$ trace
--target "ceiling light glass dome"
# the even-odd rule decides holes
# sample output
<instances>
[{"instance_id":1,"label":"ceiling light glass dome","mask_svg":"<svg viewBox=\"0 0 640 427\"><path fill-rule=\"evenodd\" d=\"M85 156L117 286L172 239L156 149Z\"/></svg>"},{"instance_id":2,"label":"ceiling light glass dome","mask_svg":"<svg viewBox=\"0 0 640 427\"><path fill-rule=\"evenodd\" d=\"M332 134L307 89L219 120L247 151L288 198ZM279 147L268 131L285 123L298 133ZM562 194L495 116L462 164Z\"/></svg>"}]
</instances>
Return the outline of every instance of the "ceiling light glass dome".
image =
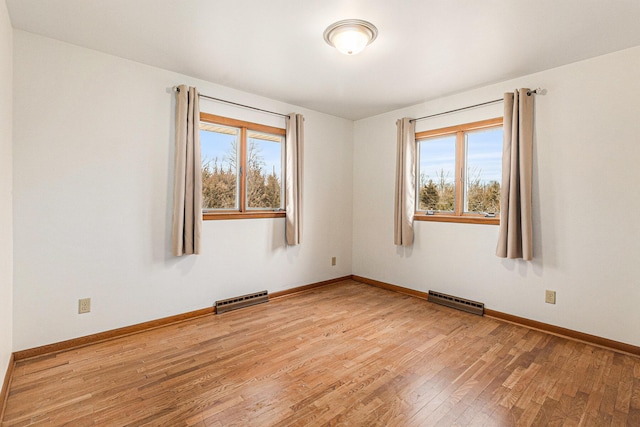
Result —
<instances>
[{"instance_id":1,"label":"ceiling light glass dome","mask_svg":"<svg viewBox=\"0 0 640 427\"><path fill-rule=\"evenodd\" d=\"M349 19L336 22L328 27L324 33L324 38L327 43L334 47L342 53L349 55L354 55L362 51L365 47L376 39L378 32L376 27L372 24L366 21L354 19Z\"/></svg>"}]
</instances>

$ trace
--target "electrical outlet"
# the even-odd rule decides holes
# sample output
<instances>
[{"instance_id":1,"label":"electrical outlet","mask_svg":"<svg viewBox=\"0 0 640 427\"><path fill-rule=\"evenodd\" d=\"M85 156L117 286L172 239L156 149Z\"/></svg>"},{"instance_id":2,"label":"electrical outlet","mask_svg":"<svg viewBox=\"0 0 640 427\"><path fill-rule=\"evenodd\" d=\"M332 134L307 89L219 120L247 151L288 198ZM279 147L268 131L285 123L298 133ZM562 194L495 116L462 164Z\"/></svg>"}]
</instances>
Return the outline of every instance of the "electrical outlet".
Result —
<instances>
[{"instance_id":1,"label":"electrical outlet","mask_svg":"<svg viewBox=\"0 0 640 427\"><path fill-rule=\"evenodd\" d=\"M78 302L78 312L79 314L88 313L91 311L91 299L89 298L85 298L83 299L79 299Z\"/></svg>"},{"instance_id":2,"label":"electrical outlet","mask_svg":"<svg viewBox=\"0 0 640 427\"><path fill-rule=\"evenodd\" d=\"M545 293L545 302L549 304L556 304L556 292L551 290L546 290Z\"/></svg>"},{"instance_id":3,"label":"electrical outlet","mask_svg":"<svg viewBox=\"0 0 640 427\"><path fill-rule=\"evenodd\" d=\"M331 264L332 266L336 266L337 262L337 258L335 256L331 258Z\"/></svg>"}]
</instances>

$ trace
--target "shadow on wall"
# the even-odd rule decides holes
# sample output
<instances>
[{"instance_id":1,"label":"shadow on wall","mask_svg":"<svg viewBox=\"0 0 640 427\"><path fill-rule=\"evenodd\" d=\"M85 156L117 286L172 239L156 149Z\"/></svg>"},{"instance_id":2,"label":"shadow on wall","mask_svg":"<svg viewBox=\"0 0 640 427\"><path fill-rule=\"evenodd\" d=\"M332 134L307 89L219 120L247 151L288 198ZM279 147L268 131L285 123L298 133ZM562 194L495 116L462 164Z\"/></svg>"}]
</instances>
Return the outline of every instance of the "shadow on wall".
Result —
<instances>
[{"instance_id":1,"label":"shadow on wall","mask_svg":"<svg viewBox=\"0 0 640 427\"><path fill-rule=\"evenodd\" d=\"M166 165L168 173L165 188L165 202L164 241L164 245L154 245L154 250L157 251L157 248L164 248L162 254L154 254L154 259L158 259L164 261L169 267L177 264L179 259L184 257L174 257L172 254L172 242L173 190L173 186L175 170L174 164L175 160L175 115L176 99L173 87L169 87L166 91L170 96L170 112L168 121L170 124L168 138L167 142L168 146L168 152Z\"/></svg>"},{"instance_id":2,"label":"shadow on wall","mask_svg":"<svg viewBox=\"0 0 640 427\"><path fill-rule=\"evenodd\" d=\"M404 246L396 246L396 255L400 256L402 258L409 258L412 256L413 250L413 245L408 247Z\"/></svg>"}]
</instances>

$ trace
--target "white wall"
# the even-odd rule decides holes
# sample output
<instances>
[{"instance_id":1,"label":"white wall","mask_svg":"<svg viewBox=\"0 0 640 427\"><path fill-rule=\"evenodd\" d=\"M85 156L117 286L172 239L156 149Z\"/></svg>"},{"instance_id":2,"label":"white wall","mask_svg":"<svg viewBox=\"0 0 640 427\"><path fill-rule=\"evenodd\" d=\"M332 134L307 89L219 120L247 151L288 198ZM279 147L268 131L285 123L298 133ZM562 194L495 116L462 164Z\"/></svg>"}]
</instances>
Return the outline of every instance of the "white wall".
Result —
<instances>
[{"instance_id":1,"label":"white wall","mask_svg":"<svg viewBox=\"0 0 640 427\"><path fill-rule=\"evenodd\" d=\"M431 289L484 302L488 308L640 346L640 223L637 217L640 210L640 100L640 47L623 51L358 121L354 129L354 274L422 291ZM502 260L494 255L498 231L498 226L424 222L415 222L415 247L401 250L393 245L393 216L396 120L404 116L419 117L498 98L517 87L546 88L548 94L536 97L534 164L534 262ZM418 122L418 131L502 116L502 104ZM544 289L557 290L557 305L544 304Z\"/></svg>"},{"instance_id":2,"label":"white wall","mask_svg":"<svg viewBox=\"0 0 640 427\"><path fill-rule=\"evenodd\" d=\"M15 31L14 197L15 266L14 351L212 306L215 300L266 289L273 292L351 274L352 234L352 122L235 90L20 31ZM175 258L170 255L174 96L171 87L183 83L197 86L201 93L284 113L299 112L305 115L304 229L302 246L286 247L284 243L284 219L206 221L203 226L203 255ZM283 127L285 120L202 100L200 110ZM77 299L91 297L92 313L77 315ZM338 256L338 266L331 267L331 256Z\"/></svg>"},{"instance_id":3,"label":"white wall","mask_svg":"<svg viewBox=\"0 0 640 427\"><path fill-rule=\"evenodd\" d=\"M2 383L8 364L12 350L13 276L13 244L12 199L12 116L13 106L12 87L13 65L13 44L12 29L5 1L0 1L0 384Z\"/></svg>"},{"instance_id":4,"label":"white wall","mask_svg":"<svg viewBox=\"0 0 640 427\"><path fill-rule=\"evenodd\" d=\"M640 103L634 97L640 96L640 47L464 93L352 123L344 120L16 30L14 38L13 203L14 261L13 350L19 350L210 306L215 300L264 289L276 291L344 275L355 274L423 291L433 289L485 302L489 308L640 346L639 280L640 226L634 215L640 210L640 195L635 187L640 161ZM392 245L396 118L415 117L498 98L505 91L526 86L547 88L547 94L536 98L534 165L534 262L497 259L494 254L498 228L494 226L417 222L415 247L401 250ZM195 84L203 93L282 112L298 111L306 115L304 242L300 247L284 246L282 219L215 221L204 222L204 255L177 259L170 256L170 212L173 154L173 84ZM9 306L1 311L3 341L11 340L10 320L11 280L11 204L11 124L2 127L2 233L9 233L0 248L3 266L0 302ZM496 105L420 122L418 131L502 115L501 105ZM201 110L277 126L277 118L204 101ZM11 33L5 11L1 23L2 58L11 58ZM92 297L92 313L77 315L77 298ZM544 304L545 288L558 291L557 305ZM2 96L2 121L11 115L10 97ZM11 86L10 65L0 80L2 87ZM1 343L5 361L12 346ZM338 256L338 266L330 267L330 256Z\"/></svg>"}]
</instances>

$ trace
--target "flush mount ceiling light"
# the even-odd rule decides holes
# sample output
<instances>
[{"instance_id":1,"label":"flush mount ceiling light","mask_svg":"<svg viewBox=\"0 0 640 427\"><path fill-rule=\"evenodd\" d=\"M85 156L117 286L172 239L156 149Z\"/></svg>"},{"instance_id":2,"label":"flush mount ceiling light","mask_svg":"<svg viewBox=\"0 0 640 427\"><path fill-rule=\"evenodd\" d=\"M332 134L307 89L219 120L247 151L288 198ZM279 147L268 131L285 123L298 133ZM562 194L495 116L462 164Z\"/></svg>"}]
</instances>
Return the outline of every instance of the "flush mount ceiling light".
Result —
<instances>
[{"instance_id":1,"label":"flush mount ceiling light","mask_svg":"<svg viewBox=\"0 0 640 427\"><path fill-rule=\"evenodd\" d=\"M365 47L376 39L378 32L377 28L372 24L366 21L355 19L348 19L339 21L329 26L324 32L324 38L327 43L335 48L342 53L349 55L353 55L362 51Z\"/></svg>"}]
</instances>

